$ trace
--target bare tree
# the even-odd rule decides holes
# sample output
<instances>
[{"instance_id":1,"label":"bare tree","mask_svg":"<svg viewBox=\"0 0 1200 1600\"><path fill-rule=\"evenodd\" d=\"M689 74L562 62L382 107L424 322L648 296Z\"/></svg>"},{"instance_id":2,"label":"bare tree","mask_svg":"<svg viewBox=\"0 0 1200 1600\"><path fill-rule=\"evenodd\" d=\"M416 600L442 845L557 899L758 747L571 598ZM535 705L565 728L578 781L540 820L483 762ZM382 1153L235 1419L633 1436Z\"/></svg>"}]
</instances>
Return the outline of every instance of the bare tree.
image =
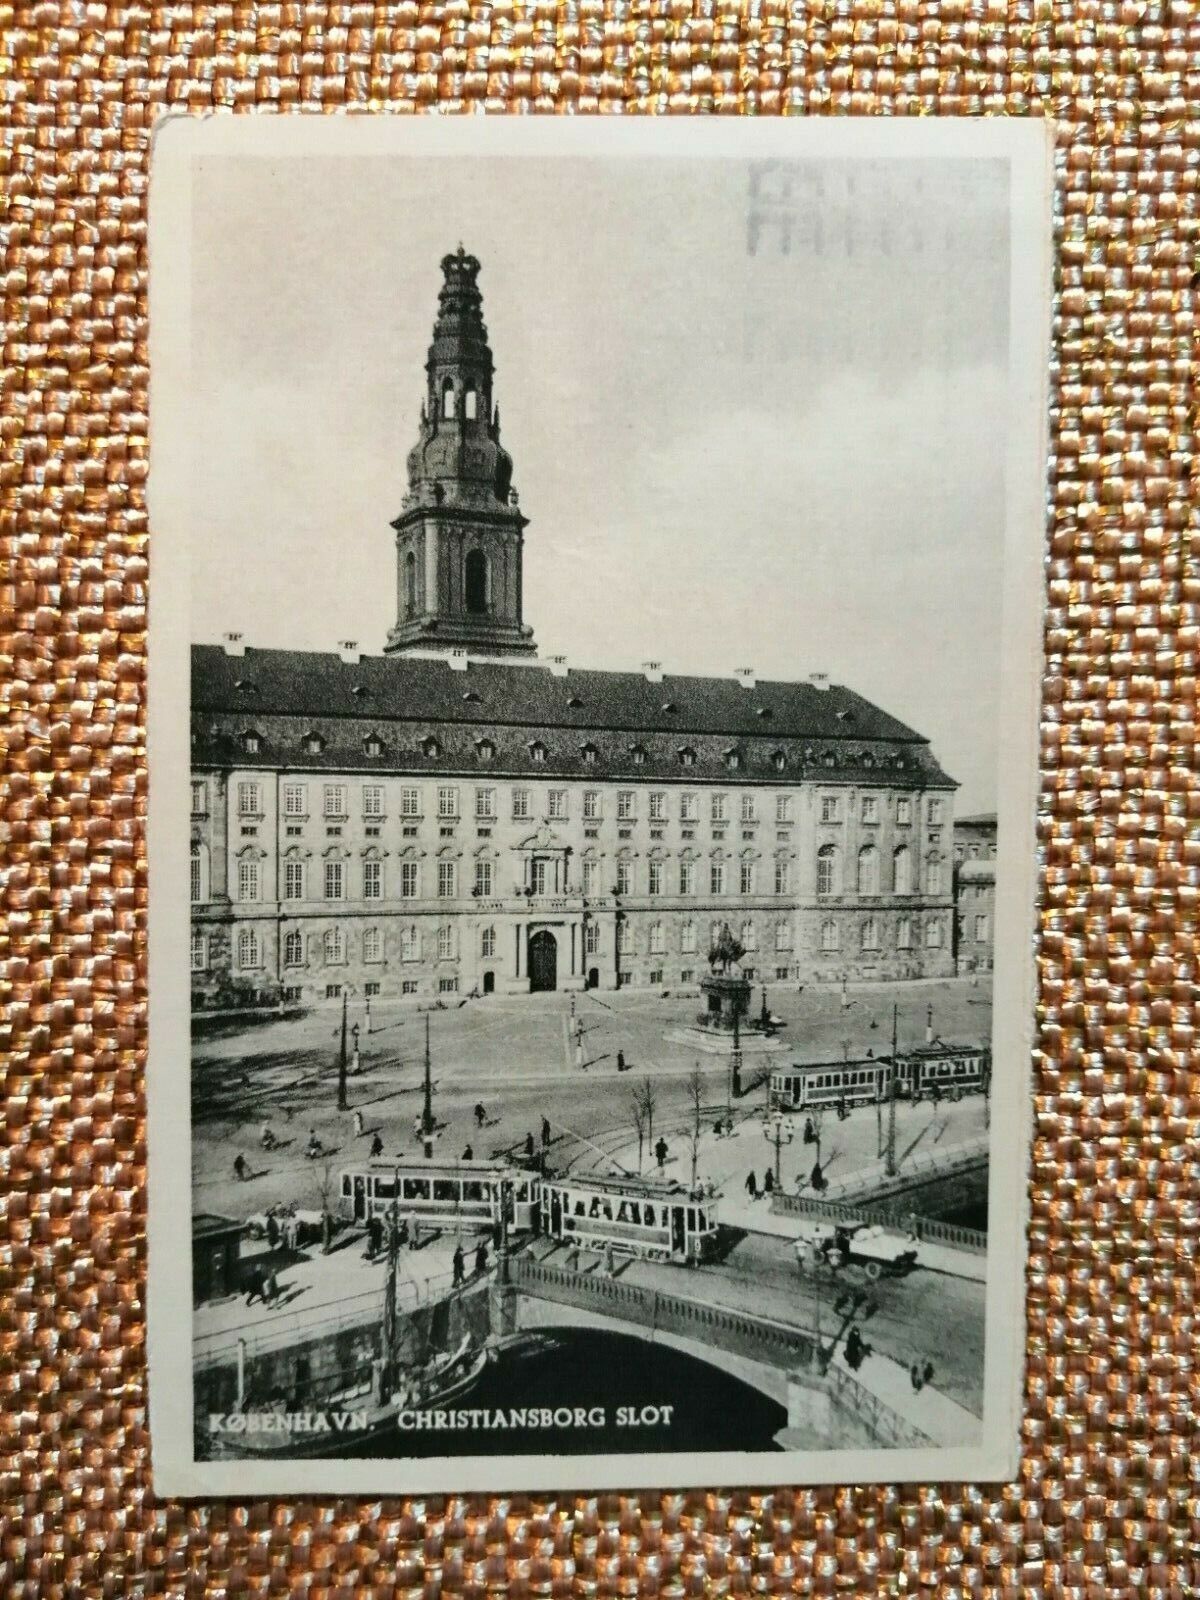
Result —
<instances>
[{"instance_id":1,"label":"bare tree","mask_svg":"<svg viewBox=\"0 0 1200 1600\"><path fill-rule=\"evenodd\" d=\"M647 1127L647 1140L652 1148L654 1139L654 1114L657 1102L657 1094L651 1079L647 1076L643 1080L640 1088L637 1092L640 1096Z\"/></svg>"},{"instance_id":2,"label":"bare tree","mask_svg":"<svg viewBox=\"0 0 1200 1600\"><path fill-rule=\"evenodd\" d=\"M326 1159L321 1163L317 1184L322 1220L322 1254L329 1254L331 1249L334 1225L333 1205L335 1194L335 1182L332 1159Z\"/></svg>"},{"instance_id":3,"label":"bare tree","mask_svg":"<svg viewBox=\"0 0 1200 1600\"><path fill-rule=\"evenodd\" d=\"M638 1171L640 1176L643 1166L643 1156L647 1125L647 1110L640 1090L634 1090L630 1095L630 1112L637 1137L638 1149Z\"/></svg>"},{"instance_id":4,"label":"bare tree","mask_svg":"<svg viewBox=\"0 0 1200 1600\"><path fill-rule=\"evenodd\" d=\"M703 1119L704 1078L698 1063L694 1063L686 1083L687 1102L689 1109L689 1120L685 1135L691 1153L691 1186L694 1191L697 1183L698 1161Z\"/></svg>"}]
</instances>

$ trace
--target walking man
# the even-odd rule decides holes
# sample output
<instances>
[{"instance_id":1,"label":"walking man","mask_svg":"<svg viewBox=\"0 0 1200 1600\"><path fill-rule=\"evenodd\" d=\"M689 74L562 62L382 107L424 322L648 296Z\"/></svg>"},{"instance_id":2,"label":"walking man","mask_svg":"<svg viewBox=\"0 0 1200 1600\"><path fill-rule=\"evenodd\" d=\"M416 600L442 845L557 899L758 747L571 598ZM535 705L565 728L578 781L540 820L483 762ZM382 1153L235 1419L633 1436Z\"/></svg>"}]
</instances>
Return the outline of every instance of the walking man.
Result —
<instances>
[{"instance_id":1,"label":"walking man","mask_svg":"<svg viewBox=\"0 0 1200 1600\"><path fill-rule=\"evenodd\" d=\"M355 1109L353 1114L354 1118L354 1129L356 1137L361 1137L364 1132L364 1121L362 1109Z\"/></svg>"},{"instance_id":2,"label":"walking man","mask_svg":"<svg viewBox=\"0 0 1200 1600\"><path fill-rule=\"evenodd\" d=\"M474 1160L472 1145L468 1142L463 1151L462 1160L468 1162Z\"/></svg>"},{"instance_id":3,"label":"walking man","mask_svg":"<svg viewBox=\"0 0 1200 1600\"><path fill-rule=\"evenodd\" d=\"M547 1117L543 1116L541 1124L541 1142L543 1149L548 1148L551 1142L551 1125Z\"/></svg>"},{"instance_id":4,"label":"walking man","mask_svg":"<svg viewBox=\"0 0 1200 1600\"><path fill-rule=\"evenodd\" d=\"M475 1253L474 1268L476 1275L481 1276L486 1273L488 1265L488 1253L486 1244L482 1239L478 1245Z\"/></svg>"},{"instance_id":5,"label":"walking man","mask_svg":"<svg viewBox=\"0 0 1200 1600\"><path fill-rule=\"evenodd\" d=\"M527 1132L524 1147L524 1153L526 1157L532 1158L534 1154L534 1141L532 1132Z\"/></svg>"},{"instance_id":6,"label":"walking man","mask_svg":"<svg viewBox=\"0 0 1200 1600\"><path fill-rule=\"evenodd\" d=\"M661 1135L655 1146L655 1154L659 1170L663 1171L668 1154L668 1146L664 1138Z\"/></svg>"},{"instance_id":7,"label":"walking man","mask_svg":"<svg viewBox=\"0 0 1200 1600\"><path fill-rule=\"evenodd\" d=\"M373 1135L370 1150L370 1156L373 1158L383 1155L383 1142L380 1134L377 1130Z\"/></svg>"},{"instance_id":8,"label":"walking man","mask_svg":"<svg viewBox=\"0 0 1200 1600\"><path fill-rule=\"evenodd\" d=\"M236 1176L239 1181L246 1181L248 1176L247 1165L244 1155L239 1152L234 1161L234 1169Z\"/></svg>"},{"instance_id":9,"label":"walking man","mask_svg":"<svg viewBox=\"0 0 1200 1600\"><path fill-rule=\"evenodd\" d=\"M769 1166L765 1171L763 1183L763 1191L764 1195L768 1196L772 1194L774 1186L774 1175L772 1170Z\"/></svg>"},{"instance_id":10,"label":"walking man","mask_svg":"<svg viewBox=\"0 0 1200 1600\"><path fill-rule=\"evenodd\" d=\"M814 1163L810 1179L812 1188L819 1194L828 1186L819 1161Z\"/></svg>"},{"instance_id":11,"label":"walking man","mask_svg":"<svg viewBox=\"0 0 1200 1600\"><path fill-rule=\"evenodd\" d=\"M465 1281L465 1258L461 1243L457 1243L455 1249L452 1260L453 1268L453 1288L460 1287Z\"/></svg>"},{"instance_id":12,"label":"walking man","mask_svg":"<svg viewBox=\"0 0 1200 1600\"><path fill-rule=\"evenodd\" d=\"M619 1074L626 1070L626 1063L623 1050L619 1049L617 1053L617 1070Z\"/></svg>"},{"instance_id":13,"label":"walking man","mask_svg":"<svg viewBox=\"0 0 1200 1600\"><path fill-rule=\"evenodd\" d=\"M247 1280L246 1297L247 1308L257 1297L265 1302L265 1274L261 1268L254 1268L249 1275Z\"/></svg>"},{"instance_id":14,"label":"walking man","mask_svg":"<svg viewBox=\"0 0 1200 1600\"><path fill-rule=\"evenodd\" d=\"M757 1177L755 1171L751 1170L748 1175L745 1182L745 1187L748 1194L752 1200L757 1199L758 1193Z\"/></svg>"},{"instance_id":15,"label":"walking man","mask_svg":"<svg viewBox=\"0 0 1200 1600\"><path fill-rule=\"evenodd\" d=\"M476 1103L474 1110L474 1115L477 1127L482 1129L486 1120L486 1111L483 1103Z\"/></svg>"}]
</instances>

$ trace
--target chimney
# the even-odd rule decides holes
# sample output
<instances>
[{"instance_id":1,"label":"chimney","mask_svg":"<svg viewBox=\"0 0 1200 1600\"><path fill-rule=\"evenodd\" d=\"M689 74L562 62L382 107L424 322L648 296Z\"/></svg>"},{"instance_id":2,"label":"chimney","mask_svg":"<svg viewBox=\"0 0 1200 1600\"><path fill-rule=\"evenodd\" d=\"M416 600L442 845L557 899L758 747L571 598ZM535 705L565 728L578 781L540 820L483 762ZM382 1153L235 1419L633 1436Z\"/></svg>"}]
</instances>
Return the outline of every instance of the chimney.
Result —
<instances>
[{"instance_id":1,"label":"chimney","mask_svg":"<svg viewBox=\"0 0 1200 1600\"><path fill-rule=\"evenodd\" d=\"M556 654L547 658L550 672L552 676L562 678L567 676L569 670L568 657L564 654Z\"/></svg>"},{"instance_id":2,"label":"chimney","mask_svg":"<svg viewBox=\"0 0 1200 1600\"><path fill-rule=\"evenodd\" d=\"M343 640L338 642L338 649L341 661L346 664L358 664L361 658L361 653L358 648L356 640Z\"/></svg>"},{"instance_id":3,"label":"chimney","mask_svg":"<svg viewBox=\"0 0 1200 1600\"><path fill-rule=\"evenodd\" d=\"M644 661L642 665L642 669L648 682L655 683L662 683L663 675L662 663L658 661Z\"/></svg>"},{"instance_id":4,"label":"chimney","mask_svg":"<svg viewBox=\"0 0 1200 1600\"><path fill-rule=\"evenodd\" d=\"M819 672L814 672L809 674L809 682L812 687L820 692L828 691L831 686L828 674Z\"/></svg>"},{"instance_id":5,"label":"chimney","mask_svg":"<svg viewBox=\"0 0 1200 1600\"><path fill-rule=\"evenodd\" d=\"M734 676L744 689L753 690L756 686L756 673L754 668L750 667L736 668Z\"/></svg>"},{"instance_id":6,"label":"chimney","mask_svg":"<svg viewBox=\"0 0 1200 1600\"><path fill-rule=\"evenodd\" d=\"M468 670L468 653L465 647L454 647L451 651L448 661L450 669L454 671L464 672Z\"/></svg>"},{"instance_id":7,"label":"chimney","mask_svg":"<svg viewBox=\"0 0 1200 1600\"><path fill-rule=\"evenodd\" d=\"M226 655L232 657L243 657L245 653L245 646L243 640L243 634L239 632L226 632L223 636L223 647Z\"/></svg>"}]
</instances>

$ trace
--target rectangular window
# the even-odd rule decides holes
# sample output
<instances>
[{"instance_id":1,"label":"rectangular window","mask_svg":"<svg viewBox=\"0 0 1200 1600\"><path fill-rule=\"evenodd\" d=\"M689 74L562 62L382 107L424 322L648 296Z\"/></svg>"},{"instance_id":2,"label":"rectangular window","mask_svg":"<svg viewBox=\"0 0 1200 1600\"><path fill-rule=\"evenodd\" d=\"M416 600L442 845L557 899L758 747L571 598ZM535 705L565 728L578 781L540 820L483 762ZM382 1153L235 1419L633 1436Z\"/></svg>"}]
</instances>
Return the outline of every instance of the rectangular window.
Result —
<instances>
[{"instance_id":1,"label":"rectangular window","mask_svg":"<svg viewBox=\"0 0 1200 1600\"><path fill-rule=\"evenodd\" d=\"M662 792L652 792L649 796L649 820L654 821L664 821L666 817L666 795Z\"/></svg>"},{"instance_id":2,"label":"rectangular window","mask_svg":"<svg viewBox=\"0 0 1200 1600\"><path fill-rule=\"evenodd\" d=\"M866 824L873 824L879 821L878 809L878 798L874 796L863 796L862 801L862 821Z\"/></svg>"},{"instance_id":3,"label":"rectangular window","mask_svg":"<svg viewBox=\"0 0 1200 1600\"><path fill-rule=\"evenodd\" d=\"M420 936L418 930L414 925L403 928L401 935L401 960L406 961L415 961L420 959Z\"/></svg>"},{"instance_id":4,"label":"rectangular window","mask_svg":"<svg viewBox=\"0 0 1200 1600\"><path fill-rule=\"evenodd\" d=\"M457 976L452 976L448 977L444 976L439 978L438 987L439 993L444 994L452 994L457 992L459 986Z\"/></svg>"},{"instance_id":5,"label":"rectangular window","mask_svg":"<svg viewBox=\"0 0 1200 1600\"><path fill-rule=\"evenodd\" d=\"M788 795L776 795L776 822L782 824L792 822L793 816L792 797Z\"/></svg>"},{"instance_id":6,"label":"rectangular window","mask_svg":"<svg viewBox=\"0 0 1200 1600\"><path fill-rule=\"evenodd\" d=\"M777 860L775 864L774 877L774 892L778 895L786 895L790 890L790 876L789 863L785 860Z\"/></svg>"},{"instance_id":7,"label":"rectangular window","mask_svg":"<svg viewBox=\"0 0 1200 1600\"><path fill-rule=\"evenodd\" d=\"M585 936L585 950L587 954L592 955L599 953L601 947L600 940L601 932L599 924L590 920L586 925Z\"/></svg>"},{"instance_id":8,"label":"rectangular window","mask_svg":"<svg viewBox=\"0 0 1200 1600\"><path fill-rule=\"evenodd\" d=\"M693 793L680 793L680 820L685 823L698 821L698 796Z\"/></svg>"},{"instance_id":9,"label":"rectangular window","mask_svg":"<svg viewBox=\"0 0 1200 1600\"><path fill-rule=\"evenodd\" d=\"M582 892L585 897L595 897L599 891L599 874L600 862L593 860L584 860L583 866Z\"/></svg>"},{"instance_id":10,"label":"rectangular window","mask_svg":"<svg viewBox=\"0 0 1200 1600\"><path fill-rule=\"evenodd\" d=\"M255 902L259 900L259 865L257 861L243 860L238 865L238 898L242 901Z\"/></svg>"},{"instance_id":11,"label":"rectangular window","mask_svg":"<svg viewBox=\"0 0 1200 1600\"><path fill-rule=\"evenodd\" d=\"M662 985L664 977L663 969L652 969L649 974L649 981L651 985Z\"/></svg>"},{"instance_id":12,"label":"rectangular window","mask_svg":"<svg viewBox=\"0 0 1200 1600\"><path fill-rule=\"evenodd\" d=\"M207 941L204 933L194 932L191 935L190 963L192 972L199 972L205 970L207 966Z\"/></svg>"},{"instance_id":13,"label":"rectangular window","mask_svg":"<svg viewBox=\"0 0 1200 1600\"><path fill-rule=\"evenodd\" d=\"M382 941L380 929L376 927L369 927L364 930L363 937L363 960L367 962L379 962L382 958Z\"/></svg>"},{"instance_id":14,"label":"rectangular window","mask_svg":"<svg viewBox=\"0 0 1200 1600\"><path fill-rule=\"evenodd\" d=\"M384 792L382 785L364 785L362 793L363 817L382 817Z\"/></svg>"},{"instance_id":15,"label":"rectangular window","mask_svg":"<svg viewBox=\"0 0 1200 1600\"><path fill-rule=\"evenodd\" d=\"M204 781L191 781L191 811L193 815L203 815L207 809L207 787Z\"/></svg>"},{"instance_id":16,"label":"rectangular window","mask_svg":"<svg viewBox=\"0 0 1200 1600\"><path fill-rule=\"evenodd\" d=\"M600 796L598 791L585 791L583 795L583 816L585 820L597 820L600 816Z\"/></svg>"},{"instance_id":17,"label":"rectangular window","mask_svg":"<svg viewBox=\"0 0 1200 1600\"><path fill-rule=\"evenodd\" d=\"M714 895L720 895L725 893L726 871L724 863L712 862L710 870L710 892Z\"/></svg>"},{"instance_id":18,"label":"rectangular window","mask_svg":"<svg viewBox=\"0 0 1200 1600\"><path fill-rule=\"evenodd\" d=\"M493 864L491 860L478 860L475 864L475 894L481 898L491 898L493 891Z\"/></svg>"},{"instance_id":19,"label":"rectangular window","mask_svg":"<svg viewBox=\"0 0 1200 1600\"><path fill-rule=\"evenodd\" d=\"M454 898L456 894L456 863L452 861L439 861L438 866L438 896L444 898Z\"/></svg>"},{"instance_id":20,"label":"rectangular window","mask_svg":"<svg viewBox=\"0 0 1200 1600\"><path fill-rule=\"evenodd\" d=\"M679 894L685 896L695 895L695 864L690 861L682 861L679 866Z\"/></svg>"},{"instance_id":21,"label":"rectangular window","mask_svg":"<svg viewBox=\"0 0 1200 1600\"><path fill-rule=\"evenodd\" d=\"M662 893L663 871L662 862L652 860L649 864L648 889L650 895L658 895Z\"/></svg>"},{"instance_id":22,"label":"rectangular window","mask_svg":"<svg viewBox=\"0 0 1200 1600\"><path fill-rule=\"evenodd\" d=\"M739 879L740 885L740 893L744 895L752 895L755 891L755 868L752 862L741 862Z\"/></svg>"},{"instance_id":23,"label":"rectangular window","mask_svg":"<svg viewBox=\"0 0 1200 1600\"><path fill-rule=\"evenodd\" d=\"M341 900L344 896L344 864L339 861L325 861L324 866L324 898L328 900Z\"/></svg>"},{"instance_id":24,"label":"rectangular window","mask_svg":"<svg viewBox=\"0 0 1200 1600\"><path fill-rule=\"evenodd\" d=\"M401 790L401 817L418 817L420 813L420 791L415 787L404 786Z\"/></svg>"},{"instance_id":25,"label":"rectangular window","mask_svg":"<svg viewBox=\"0 0 1200 1600\"><path fill-rule=\"evenodd\" d=\"M190 899L193 904L199 903L203 897L203 875L202 862L198 852L194 852L190 859Z\"/></svg>"},{"instance_id":26,"label":"rectangular window","mask_svg":"<svg viewBox=\"0 0 1200 1600\"><path fill-rule=\"evenodd\" d=\"M632 819L635 815L635 796L634 791L626 790L619 790L617 797L617 814L619 820Z\"/></svg>"},{"instance_id":27,"label":"rectangular window","mask_svg":"<svg viewBox=\"0 0 1200 1600\"><path fill-rule=\"evenodd\" d=\"M363 863L363 899L381 899L383 890L383 865L382 861L368 860Z\"/></svg>"},{"instance_id":28,"label":"rectangular window","mask_svg":"<svg viewBox=\"0 0 1200 1600\"><path fill-rule=\"evenodd\" d=\"M714 794L711 798L711 819L713 823L721 824L727 822L727 797L722 794Z\"/></svg>"},{"instance_id":29,"label":"rectangular window","mask_svg":"<svg viewBox=\"0 0 1200 1600\"><path fill-rule=\"evenodd\" d=\"M526 789L513 789L512 794L512 817L516 820L523 820L528 818L530 814L530 792Z\"/></svg>"},{"instance_id":30,"label":"rectangular window","mask_svg":"<svg viewBox=\"0 0 1200 1600\"><path fill-rule=\"evenodd\" d=\"M825 796L821 802L821 823L837 823L840 819L840 802L837 797Z\"/></svg>"},{"instance_id":31,"label":"rectangular window","mask_svg":"<svg viewBox=\"0 0 1200 1600\"><path fill-rule=\"evenodd\" d=\"M618 861L616 873L616 894L621 895L628 895L631 891L632 876L630 863L626 861Z\"/></svg>"},{"instance_id":32,"label":"rectangular window","mask_svg":"<svg viewBox=\"0 0 1200 1600\"><path fill-rule=\"evenodd\" d=\"M438 929L438 955L440 959L451 959L455 953L455 931L452 924L441 924Z\"/></svg>"},{"instance_id":33,"label":"rectangular window","mask_svg":"<svg viewBox=\"0 0 1200 1600\"><path fill-rule=\"evenodd\" d=\"M417 898L419 894L419 863L407 861L401 863L401 886L400 890L402 898Z\"/></svg>"},{"instance_id":34,"label":"rectangular window","mask_svg":"<svg viewBox=\"0 0 1200 1600\"><path fill-rule=\"evenodd\" d=\"M897 798L896 803L896 822L900 825L911 825L911 801L907 798Z\"/></svg>"},{"instance_id":35,"label":"rectangular window","mask_svg":"<svg viewBox=\"0 0 1200 1600\"><path fill-rule=\"evenodd\" d=\"M438 786L438 819L453 819L458 817L458 791L456 786Z\"/></svg>"},{"instance_id":36,"label":"rectangular window","mask_svg":"<svg viewBox=\"0 0 1200 1600\"><path fill-rule=\"evenodd\" d=\"M288 783L283 786L283 806L285 815L293 817L305 815L306 809L306 785L298 783Z\"/></svg>"},{"instance_id":37,"label":"rectangular window","mask_svg":"<svg viewBox=\"0 0 1200 1600\"><path fill-rule=\"evenodd\" d=\"M688 921L682 925L681 934L681 952L685 954L695 954L697 947L697 937L695 923Z\"/></svg>"},{"instance_id":38,"label":"rectangular window","mask_svg":"<svg viewBox=\"0 0 1200 1600\"><path fill-rule=\"evenodd\" d=\"M940 948L942 941L941 926L937 921L932 921L927 924L925 941L927 948Z\"/></svg>"},{"instance_id":39,"label":"rectangular window","mask_svg":"<svg viewBox=\"0 0 1200 1600\"><path fill-rule=\"evenodd\" d=\"M775 934L775 949L780 952L790 950L792 946L792 936L790 923L781 922L776 925Z\"/></svg>"},{"instance_id":40,"label":"rectangular window","mask_svg":"<svg viewBox=\"0 0 1200 1600\"><path fill-rule=\"evenodd\" d=\"M490 927L483 930L481 936L481 957L485 959L493 959L496 954L496 930Z\"/></svg>"},{"instance_id":41,"label":"rectangular window","mask_svg":"<svg viewBox=\"0 0 1200 1600\"><path fill-rule=\"evenodd\" d=\"M928 803L928 821L930 825L939 825L942 821L943 805L941 799L937 798L931 798Z\"/></svg>"},{"instance_id":42,"label":"rectangular window","mask_svg":"<svg viewBox=\"0 0 1200 1600\"><path fill-rule=\"evenodd\" d=\"M297 861L289 861L285 863L284 876L284 897L288 900L302 900L304 896L305 863Z\"/></svg>"},{"instance_id":43,"label":"rectangular window","mask_svg":"<svg viewBox=\"0 0 1200 1600\"><path fill-rule=\"evenodd\" d=\"M974 922L974 937L977 942L986 942L988 935L988 918L986 914L975 915Z\"/></svg>"},{"instance_id":44,"label":"rectangular window","mask_svg":"<svg viewBox=\"0 0 1200 1600\"><path fill-rule=\"evenodd\" d=\"M567 815L567 791L563 789L550 789L547 796L547 816L553 819L564 819Z\"/></svg>"},{"instance_id":45,"label":"rectangular window","mask_svg":"<svg viewBox=\"0 0 1200 1600\"><path fill-rule=\"evenodd\" d=\"M417 995L419 986L417 980L402 980L401 991L404 996Z\"/></svg>"},{"instance_id":46,"label":"rectangular window","mask_svg":"<svg viewBox=\"0 0 1200 1600\"><path fill-rule=\"evenodd\" d=\"M261 786L256 782L241 782L238 786L238 811L240 816L252 816L261 814Z\"/></svg>"},{"instance_id":47,"label":"rectangular window","mask_svg":"<svg viewBox=\"0 0 1200 1600\"><path fill-rule=\"evenodd\" d=\"M341 997L342 987L341 983L330 983L325 985L325 997L329 1000L335 1000Z\"/></svg>"},{"instance_id":48,"label":"rectangular window","mask_svg":"<svg viewBox=\"0 0 1200 1600\"><path fill-rule=\"evenodd\" d=\"M752 823L757 820L756 807L756 796L744 793L741 797L740 810L740 820L744 823Z\"/></svg>"},{"instance_id":49,"label":"rectangular window","mask_svg":"<svg viewBox=\"0 0 1200 1600\"><path fill-rule=\"evenodd\" d=\"M341 784L328 784L324 786L323 805L323 814L327 817L339 817L346 814L346 793L345 786Z\"/></svg>"},{"instance_id":50,"label":"rectangular window","mask_svg":"<svg viewBox=\"0 0 1200 1600\"><path fill-rule=\"evenodd\" d=\"M493 820L496 815L496 792L494 788L477 788L475 792L475 817L480 820Z\"/></svg>"}]
</instances>

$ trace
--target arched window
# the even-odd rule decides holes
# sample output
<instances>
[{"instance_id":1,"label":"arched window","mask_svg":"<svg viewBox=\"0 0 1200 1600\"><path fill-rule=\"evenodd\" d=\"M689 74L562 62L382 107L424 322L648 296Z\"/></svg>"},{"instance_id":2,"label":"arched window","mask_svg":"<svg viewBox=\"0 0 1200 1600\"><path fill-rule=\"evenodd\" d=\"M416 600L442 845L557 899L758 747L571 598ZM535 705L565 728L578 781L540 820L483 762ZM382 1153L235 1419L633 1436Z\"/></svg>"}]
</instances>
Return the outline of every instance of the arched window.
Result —
<instances>
[{"instance_id":1,"label":"arched window","mask_svg":"<svg viewBox=\"0 0 1200 1600\"><path fill-rule=\"evenodd\" d=\"M402 928L401 939L401 959L405 961L414 961L420 959L420 938L418 930L414 924Z\"/></svg>"},{"instance_id":2,"label":"arched window","mask_svg":"<svg viewBox=\"0 0 1200 1600\"><path fill-rule=\"evenodd\" d=\"M878 925L874 917L867 919L862 926L861 935L861 946L864 952L878 950L879 944Z\"/></svg>"},{"instance_id":3,"label":"arched window","mask_svg":"<svg viewBox=\"0 0 1200 1600\"><path fill-rule=\"evenodd\" d=\"M858 867L857 886L859 895L877 895L879 891L879 856L875 846L867 845L860 850L858 856Z\"/></svg>"},{"instance_id":4,"label":"arched window","mask_svg":"<svg viewBox=\"0 0 1200 1600\"><path fill-rule=\"evenodd\" d=\"M303 936L301 932L295 930L288 933L285 938L284 953L285 965L291 967L303 965Z\"/></svg>"},{"instance_id":5,"label":"arched window","mask_svg":"<svg viewBox=\"0 0 1200 1600\"><path fill-rule=\"evenodd\" d=\"M467 612L476 615L485 614L489 608L489 572L487 558L481 550L475 549L468 553L465 564L465 601Z\"/></svg>"},{"instance_id":6,"label":"arched window","mask_svg":"<svg viewBox=\"0 0 1200 1600\"><path fill-rule=\"evenodd\" d=\"M622 921L617 924L617 949L620 954L631 954L633 950L633 942L632 929L627 922Z\"/></svg>"},{"instance_id":7,"label":"arched window","mask_svg":"<svg viewBox=\"0 0 1200 1600\"><path fill-rule=\"evenodd\" d=\"M208 873L207 848L199 842L193 842L191 846L190 867L190 899L193 904L200 903L208 898Z\"/></svg>"},{"instance_id":8,"label":"arched window","mask_svg":"<svg viewBox=\"0 0 1200 1600\"><path fill-rule=\"evenodd\" d=\"M837 952L839 946L838 925L831 920L823 923L821 929L821 951L827 953Z\"/></svg>"},{"instance_id":9,"label":"arched window","mask_svg":"<svg viewBox=\"0 0 1200 1600\"><path fill-rule=\"evenodd\" d=\"M442 403L442 416L447 419L453 419L456 415L456 397L452 379L447 378L444 383Z\"/></svg>"},{"instance_id":10,"label":"arched window","mask_svg":"<svg viewBox=\"0 0 1200 1600\"><path fill-rule=\"evenodd\" d=\"M907 894L911 892L911 856L907 847L901 846L895 850L893 857L893 891L897 894Z\"/></svg>"},{"instance_id":11,"label":"arched window","mask_svg":"<svg viewBox=\"0 0 1200 1600\"><path fill-rule=\"evenodd\" d=\"M334 927L327 930L324 935L324 959L326 964L342 964L345 960L345 946L343 933L340 927Z\"/></svg>"},{"instance_id":12,"label":"arched window","mask_svg":"<svg viewBox=\"0 0 1200 1600\"><path fill-rule=\"evenodd\" d=\"M748 920L741 925L739 940L746 951L753 951L757 949L756 930L755 925L752 921Z\"/></svg>"},{"instance_id":13,"label":"arched window","mask_svg":"<svg viewBox=\"0 0 1200 1600\"><path fill-rule=\"evenodd\" d=\"M792 932L790 923L785 920L775 923L775 952L783 952L790 951L792 947Z\"/></svg>"},{"instance_id":14,"label":"arched window","mask_svg":"<svg viewBox=\"0 0 1200 1600\"><path fill-rule=\"evenodd\" d=\"M649 936L649 954L660 955L665 953L665 938L663 924L659 921L651 925Z\"/></svg>"},{"instance_id":15,"label":"arched window","mask_svg":"<svg viewBox=\"0 0 1200 1600\"><path fill-rule=\"evenodd\" d=\"M837 846L828 843L819 850L817 860L817 895L822 896L830 896L839 892L839 863Z\"/></svg>"},{"instance_id":16,"label":"arched window","mask_svg":"<svg viewBox=\"0 0 1200 1600\"><path fill-rule=\"evenodd\" d=\"M404 568L404 593L406 614L410 616L415 614L417 607L417 566L415 554L411 550L405 555Z\"/></svg>"},{"instance_id":17,"label":"arched window","mask_svg":"<svg viewBox=\"0 0 1200 1600\"><path fill-rule=\"evenodd\" d=\"M476 390L472 387L467 389L464 399L464 416L466 420L476 420L478 412L478 398Z\"/></svg>"},{"instance_id":18,"label":"arched window","mask_svg":"<svg viewBox=\"0 0 1200 1600\"><path fill-rule=\"evenodd\" d=\"M244 929L239 932L238 941L238 967L243 970L250 970L261 966L259 940L257 932L251 929Z\"/></svg>"}]
</instances>

